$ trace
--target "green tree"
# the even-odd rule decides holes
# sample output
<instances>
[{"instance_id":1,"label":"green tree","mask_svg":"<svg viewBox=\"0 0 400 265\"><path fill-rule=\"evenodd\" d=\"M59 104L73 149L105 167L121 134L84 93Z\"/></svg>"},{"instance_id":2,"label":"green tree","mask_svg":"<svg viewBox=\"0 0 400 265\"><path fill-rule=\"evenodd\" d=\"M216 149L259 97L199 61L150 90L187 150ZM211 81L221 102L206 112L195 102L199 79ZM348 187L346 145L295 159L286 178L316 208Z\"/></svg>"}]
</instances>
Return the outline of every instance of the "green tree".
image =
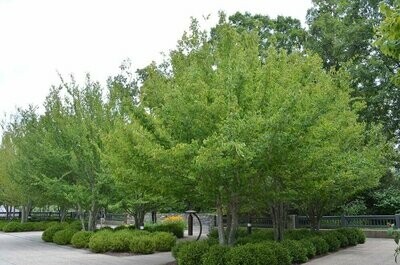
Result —
<instances>
[{"instance_id":1,"label":"green tree","mask_svg":"<svg viewBox=\"0 0 400 265\"><path fill-rule=\"evenodd\" d=\"M400 111L399 106L400 96L397 87L392 80L399 67L398 61L387 56L373 45L375 38L375 28L382 22L382 16L379 11L379 0L346 0L342 1L328 0L313 0L313 6L308 12L307 17L309 37L307 43L307 48L318 53L323 60L324 66L327 70L333 69L337 70L341 68L350 74L350 84L352 88L352 96L354 100L362 100L367 104L359 112L361 119L369 124L382 123L387 136L398 141L397 133L400 127L399 121ZM393 1L385 0L392 7Z\"/></svg>"},{"instance_id":2,"label":"green tree","mask_svg":"<svg viewBox=\"0 0 400 265\"><path fill-rule=\"evenodd\" d=\"M341 180L336 187L356 183L364 188L376 184L379 177L380 161L374 160L381 155L382 147L378 132L368 134L369 138L364 136L365 126L357 121L357 114L350 106L349 88L346 81L339 85L332 76L324 71L319 57L295 52L289 55L271 48L263 59L260 55L260 41L257 32L238 30L222 20L214 29L210 38L193 23L190 33L184 35L176 50L171 53L171 59L160 67L150 66L142 88L143 105L171 138L171 148L163 147L169 157L185 158L174 164L174 182L181 181L194 184L192 190L206 196L216 208L219 221L219 239L221 244L233 244L238 225L238 217L243 205L262 200L273 216L276 240L282 240L287 205L303 198L310 192L309 183L324 187L323 183L329 183ZM223 213L228 215L228 225L225 230L221 222ZM377 166L377 171L367 171L368 166ZM332 197L332 204L337 199Z\"/></svg>"}]
</instances>

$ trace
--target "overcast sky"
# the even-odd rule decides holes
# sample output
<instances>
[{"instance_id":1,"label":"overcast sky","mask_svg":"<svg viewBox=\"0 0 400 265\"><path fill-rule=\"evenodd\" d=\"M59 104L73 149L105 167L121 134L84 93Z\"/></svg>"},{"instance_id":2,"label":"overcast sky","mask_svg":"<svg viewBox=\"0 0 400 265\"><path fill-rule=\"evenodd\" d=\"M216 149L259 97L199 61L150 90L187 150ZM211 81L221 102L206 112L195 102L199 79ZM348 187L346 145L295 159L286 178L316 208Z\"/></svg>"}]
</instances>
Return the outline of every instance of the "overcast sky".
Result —
<instances>
[{"instance_id":1,"label":"overcast sky","mask_svg":"<svg viewBox=\"0 0 400 265\"><path fill-rule=\"evenodd\" d=\"M202 20L203 15L211 14L211 24L217 20L217 13L220 9L229 15L237 11L247 11L275 17L279 15L291 16L299 19L304 23L307 9L311 7L311 0L201 0L196 1L186 0L147 0L143 1L119 0L0 0L0 120L4 113L10 114L15 112L16 107L24 107L33 104L41 106L51 85L59 83L57 71L66 76L72 73L76 76L78 81L82 81L84 74L88 72L97 80L104 82L107 77L118 72L118 67L124 59L131 58L133 69L143 67L153 61L159 61L161 52L167 52L175 47L184 30L189 26L191 16Z\"/></svg>"}]
</instances>

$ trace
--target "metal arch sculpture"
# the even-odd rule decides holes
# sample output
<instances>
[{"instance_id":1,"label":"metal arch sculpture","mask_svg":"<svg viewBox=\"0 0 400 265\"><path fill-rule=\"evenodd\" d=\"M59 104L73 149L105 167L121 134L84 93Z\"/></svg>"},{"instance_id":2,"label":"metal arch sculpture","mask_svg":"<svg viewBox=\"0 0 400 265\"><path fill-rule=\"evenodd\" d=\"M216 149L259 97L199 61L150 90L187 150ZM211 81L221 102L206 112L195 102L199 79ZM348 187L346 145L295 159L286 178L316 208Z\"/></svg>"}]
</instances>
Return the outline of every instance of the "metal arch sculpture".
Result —
<instances>
[{"instance_id":1,"label":"metal arch sculpture","mask_svg":"<svg viewBox=\"0 0 400 265\"><path fill-rule=\"evenodd\" d=\"M198 236L196 240L197 241L199 240L202 234L202 224L200 219L196 211L192 210L189 210L185 212L190 215L188 217L191 222L189 224L188 231L191 236L193 232L193 215L195 216L199 223L200 227L200 231ZM191 234L190 233L191 230Z\"/></svg>"}]
</instances>

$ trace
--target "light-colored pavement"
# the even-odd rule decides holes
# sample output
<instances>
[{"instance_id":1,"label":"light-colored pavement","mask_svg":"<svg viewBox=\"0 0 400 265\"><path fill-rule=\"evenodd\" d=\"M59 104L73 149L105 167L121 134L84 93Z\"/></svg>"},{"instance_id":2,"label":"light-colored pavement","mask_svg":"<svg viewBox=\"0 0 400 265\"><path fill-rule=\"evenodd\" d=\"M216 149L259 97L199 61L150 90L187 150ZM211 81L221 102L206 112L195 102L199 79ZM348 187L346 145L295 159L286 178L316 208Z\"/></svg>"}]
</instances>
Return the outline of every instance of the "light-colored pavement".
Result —
<instances>
[{"instance_id":1,"label":"light-colored pavement","mask_svg":"<svg viewBox=\"0 0 400 265\"><path fill-rule=\"evenodd\" d=\"M0 233L0 265L129 265L160 265L165 264L174 260L170 252L136 256L134 255L122 254L118 256L105 254L95 254L87 250L76 249L68 246L61 246L50 243L46 243L41 240L41 232L26 232L22 233Z\"/></svg>"},{"instance_id":2,"label":"light-colored pavement","mask_svg":"<svg viewBox=\"0 0 400 265\"><path fill-rule=\"evenodd\" d=\"M328 255L323 257L313 259L309 262L304 264L309 265L396 265L394 258L394 250L396 246L393 239L368 238L366 243L358 245L354 247L350 247Z\"/></svg>"}]
</instances>

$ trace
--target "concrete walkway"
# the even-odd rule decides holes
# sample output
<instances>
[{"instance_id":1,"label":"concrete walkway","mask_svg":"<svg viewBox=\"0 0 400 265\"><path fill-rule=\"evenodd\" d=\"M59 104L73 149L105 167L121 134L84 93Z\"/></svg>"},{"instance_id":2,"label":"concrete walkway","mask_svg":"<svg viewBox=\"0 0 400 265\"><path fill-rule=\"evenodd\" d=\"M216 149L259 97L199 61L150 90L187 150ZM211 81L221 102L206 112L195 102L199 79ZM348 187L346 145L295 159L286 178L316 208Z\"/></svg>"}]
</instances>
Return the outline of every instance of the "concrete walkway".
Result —
<instances>
[{"instance_id":1,"label":"concrete walkway","mask_svg":"<svg viewBox=\"0 0 400 265\"><path fill-rule=\"evenodd\" d=\"M313 259L309 262L305 263L307 265L395 265L394 256L394 250L396 247L394 240L392 239L368 238L366 243L358 245L354 247L350 247L328 255L323 257Z\"/></svg>"},{"instance_id":2,"label":"concrete walkway","mask_svg":"<svg viewBox=\"0 0 400 265\"><path fill-rule=\"evenodd\" d=\"M51 243L46 243L41 240L41 236L42 232L25 232L21 233L0 233L0 265L129 265L160 265L165 264L174 260L170 252L136 256L125 254L116 255L102 254L95 254L87 250L76 249L68 246L61 246Z\"/></svg>"}]
</instances>

